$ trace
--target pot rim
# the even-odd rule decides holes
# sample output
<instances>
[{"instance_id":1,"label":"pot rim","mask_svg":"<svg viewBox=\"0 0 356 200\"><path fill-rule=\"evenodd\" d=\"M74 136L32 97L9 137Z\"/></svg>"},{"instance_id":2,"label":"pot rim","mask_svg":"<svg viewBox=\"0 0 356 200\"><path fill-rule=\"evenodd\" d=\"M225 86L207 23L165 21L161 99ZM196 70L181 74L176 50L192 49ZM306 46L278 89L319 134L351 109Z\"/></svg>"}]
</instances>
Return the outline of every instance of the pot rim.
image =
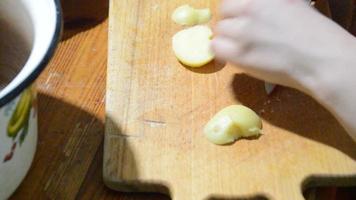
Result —
<instances>
[{"instance_id":1,"label":"pot rim","mask_svg":"<svg viewBox=\"0 0 356 200\"><path fill-rule=\"evenodd\" d=\"M53 55L55 51L60 40L61 33L62 27L62 11L60 3L60 0L53 0L54 2L55 9L56 13L55 18L56 22L55 23L55 29L51 41L48 46L48 48L46 52L43 56L41 60L30 74L25 78L16 86L9 92L2 97L0 99L0 108L8 103L19 95L20 93L34 82L45 68L49 62Z\"/></svg>"}]
</instances>

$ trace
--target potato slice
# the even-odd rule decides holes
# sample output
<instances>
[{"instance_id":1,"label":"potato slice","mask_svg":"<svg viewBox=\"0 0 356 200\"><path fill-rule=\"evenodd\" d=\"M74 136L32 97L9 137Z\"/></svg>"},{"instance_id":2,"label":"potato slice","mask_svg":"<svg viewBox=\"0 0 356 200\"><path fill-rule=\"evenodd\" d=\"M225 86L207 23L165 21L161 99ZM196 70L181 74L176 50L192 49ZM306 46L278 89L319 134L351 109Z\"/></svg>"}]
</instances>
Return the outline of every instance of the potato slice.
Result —
<instances>
[{"instance_id":1,"label":"potato slice","mask_svg":"<svg viewBox=\"0 0 356 200\"><path fill-rule=\"evenodd\" d=\"M210 48L210 45L213 34L211 30L208 26L199 25L180 31L173 36L172 40L172 44L173 50L178 60L184 64L191 67L200 67L208 63L215 57Z\"/></svg>"},{"instance_id":2,"label":"potato slice","mask_svg":"<svg viewBox=\"0 0 356 200\"><path fill-rule=\"evenodd\" d=\"M172 15L172 20L178 24L183 25L192 26L194 25L206 23L210 21L211 17L211 13L210 9L206 8L207 9L196 9L186 4L175 9L175 10Z\"/></svg>"},{"instance_id":3,"label":"potato slice","mask_svg":"<svg viewBox=\"0 0 356 200\"><path fill-rule=\"evenodd\" d=\"M196 25L198 21L198 14L195 9L188 5L184 5L177 8L176 9L173 13L172 16L172 20L178 24L183 25L187 25L189 26Z\"/></svg>"},{"instance_id":4,"label":"potato slice","mask_svg":"<svg viewBox=\"0 0 356 200\"><path fill-rule=\"evenodd\" d=\"M232 142L239 138L244 137L249 137L259 135L261 131L262 127L262 122L260 118L254 111L247 107L240 105L233 105L225 108L220 111L208 122L204 128L204 133L208 140L216 144L227 144Z\"/></svg>"},{"instance_id":5,"label":"potato slice","mask_svg":"<svg viewBox=\"0 0 356 200\"><path fill-rule=\"evenodd\" d=\"M198 17L198 22L196 23L201 24L208 23L211 19L212 15L210 9L206 8L207 9L196 9L196 10Z\"/></svg>"}]
</instances>

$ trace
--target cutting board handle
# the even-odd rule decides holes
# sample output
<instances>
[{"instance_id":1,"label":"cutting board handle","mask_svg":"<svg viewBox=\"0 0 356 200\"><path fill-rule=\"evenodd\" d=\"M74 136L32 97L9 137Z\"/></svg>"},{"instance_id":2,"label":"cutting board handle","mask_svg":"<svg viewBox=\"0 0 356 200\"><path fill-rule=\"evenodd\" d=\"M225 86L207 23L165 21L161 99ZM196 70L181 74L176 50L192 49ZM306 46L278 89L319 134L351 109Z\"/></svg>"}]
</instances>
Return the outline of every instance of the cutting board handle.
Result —
<instances>
[{"instance_id":1,"label":"cutting board handle","mask_svg":"<svg viewBox=\"0 0 356 200\"><path fill-rule=\"evenodd\" d=\"M185 192L179 193L174 193L171 195L171 199L174 200L178 200L187 199L185 200L192 199L198 199L196 198L197 196L199 200L229 200L236 199L253 200L260 199L265 200L263 199L270 200L306 200L303 196L302 191L295 189L297 190L274 191L276 192L264 195L256 195L236 197L225 197L221 195L218 195L204 194L199 195L195 193L192 198L192 193L183 193Z\"/></svg>"},{"instance_id":2,"label":"cutting board handle","mask_svg":"<svg viewBox=\"0 0 356 200\"><path fill-rule=\"evenodd\" d=\"M272 200L289 200L287 199L294 200L305 200L305 198L303 196L302 191L298 190L292 191L294 190L290 190L288 191L280 191L276 192L270 196L267 197L267 199Z\"/></svg>"},{"instance_id":3,"label":"cutting board handle","mask_svg":"<svg viewBox=\"0 0 356 200\"><path fill-rule=\"evenodd\" d=\"M172 200L202 200L231 200L235 199L240 200L238 199L251 200L261 199L272 200L305 200L301 187L301 184L291 184L290 182L285 184L278 183L279 187L270 187L266 186L267 191L259 193L243 196L226 195L226 196L219 194L215 194L211 191L204 191L207 193L201 193L194 191L189 190L185 191L182 187L174 187L172 184L170 187L170 194ZM238 193L242 194L243 192L239 191Z\"/></svg>"}]
</instances>

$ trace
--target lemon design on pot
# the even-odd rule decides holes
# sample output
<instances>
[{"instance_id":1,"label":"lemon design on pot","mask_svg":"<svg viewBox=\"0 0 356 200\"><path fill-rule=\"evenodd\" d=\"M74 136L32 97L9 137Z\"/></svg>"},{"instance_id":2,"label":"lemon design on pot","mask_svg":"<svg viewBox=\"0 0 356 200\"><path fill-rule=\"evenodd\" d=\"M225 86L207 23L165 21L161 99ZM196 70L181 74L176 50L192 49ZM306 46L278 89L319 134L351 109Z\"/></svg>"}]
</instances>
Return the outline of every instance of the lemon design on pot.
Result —
<instances>
[{"instance_id":1,"label":"lemon design on pot","mask_svg":"<svg viewBox=\"0 0 356 200\"><path fill-rule=\"evenodd\" d=\"M11 160L12 157L14 153L16 147L18 142L20 146L21 146L28 132L29 125L29 121L32 105L33 97L32 92L32 88L28 88L22 93L13 113L9 121L7 128L7 136L13 139L13 144L11 148L11 151L5 156L4 161L5 162ZM18 138L19 133L21 133L19 137Z\"/></svg>"},{"instance_id":2,"label":"lemon design on pot","mask_svg":"<svg viewBox=\"0 0 356 200\"><path fill-rule=\"evenodd\" d=\"M24 128L24 129L28 128L28 122L31 108L32 96L31 91L28 89L23 92L13 114L12 115L8 124L7 131L8 136L12 138L16 138L20 130Z\"/></svg>"}]
</instances>

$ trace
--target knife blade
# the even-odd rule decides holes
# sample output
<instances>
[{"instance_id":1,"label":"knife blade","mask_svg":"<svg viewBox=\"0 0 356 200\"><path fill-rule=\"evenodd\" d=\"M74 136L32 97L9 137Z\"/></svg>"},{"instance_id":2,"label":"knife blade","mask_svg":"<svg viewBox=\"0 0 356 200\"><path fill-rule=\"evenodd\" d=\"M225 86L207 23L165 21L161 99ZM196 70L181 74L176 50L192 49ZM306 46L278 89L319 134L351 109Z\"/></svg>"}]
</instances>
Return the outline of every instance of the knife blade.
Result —
<instances>
[{"instance_id":1,"label":"knife blade","mask_svg":"<svg viewBox=\"0 0 356 200\"><path fill-rule=\"evenodd\" d=\"M266 91L267 95L270 95L272 93L276 86L276 84L268 83L270 82L266 82L264 83L265 93Z\"/></svg>"}]
</instances>

